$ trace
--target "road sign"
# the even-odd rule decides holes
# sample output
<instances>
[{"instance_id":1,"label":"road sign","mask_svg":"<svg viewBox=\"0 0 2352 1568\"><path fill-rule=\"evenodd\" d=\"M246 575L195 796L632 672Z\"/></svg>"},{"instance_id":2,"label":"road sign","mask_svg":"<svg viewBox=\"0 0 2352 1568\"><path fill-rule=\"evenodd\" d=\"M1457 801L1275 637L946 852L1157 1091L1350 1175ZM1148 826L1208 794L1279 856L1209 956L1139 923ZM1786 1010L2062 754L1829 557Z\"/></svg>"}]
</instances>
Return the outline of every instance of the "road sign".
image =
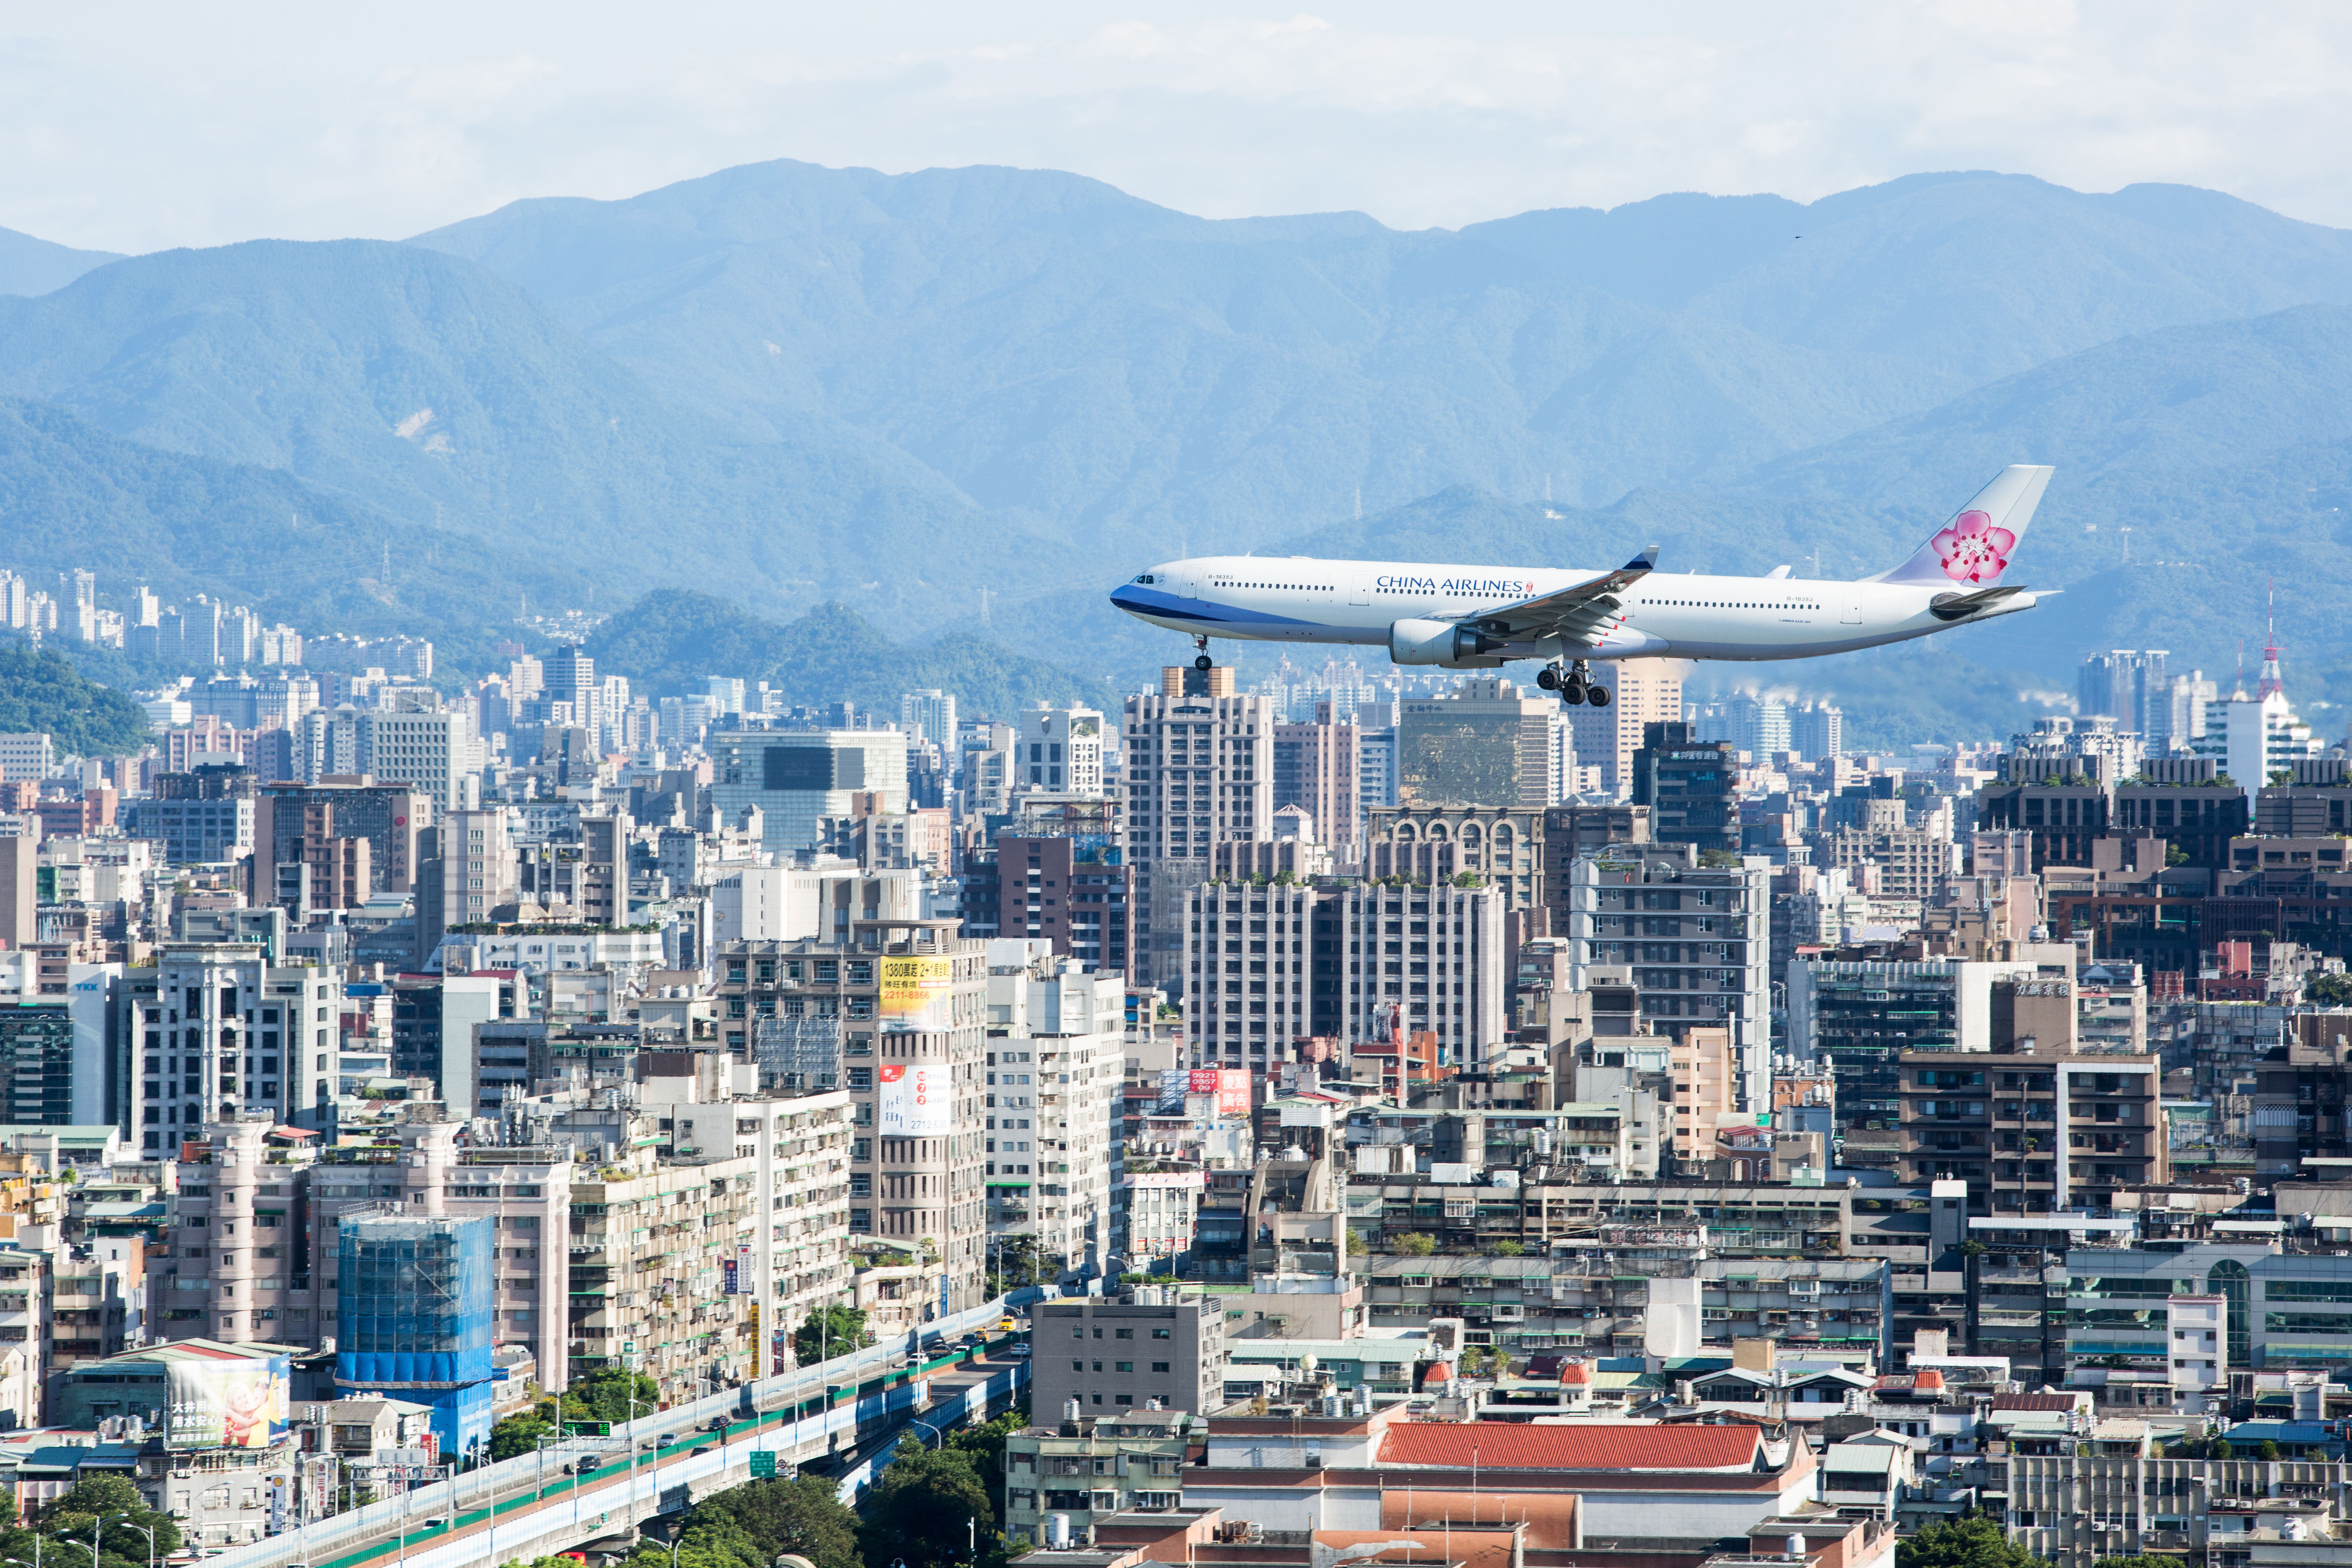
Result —
<instances>
[{"instance_id":1,"label":"road sign","mask_svg":"<svg viewBox=\"0 0 2352 1568\"><path fill-rule=\"evenodd\" d=\"M754 1479L772 1479L776 1472L776 1455L773 1451L755 1450L750 1457L750 1474Z\"/></svg>"},{"instance_id":2,"label":"road sign","mask_svg":"<svg viewBox=\"0 0 2352 1568\"><path fill-rule=\"evenodd\" d=\"M563 1423L564 1435L578 1436L610 1436L612 1423L605 1421L575 1421Z\"/></svg>"}]
</instances>

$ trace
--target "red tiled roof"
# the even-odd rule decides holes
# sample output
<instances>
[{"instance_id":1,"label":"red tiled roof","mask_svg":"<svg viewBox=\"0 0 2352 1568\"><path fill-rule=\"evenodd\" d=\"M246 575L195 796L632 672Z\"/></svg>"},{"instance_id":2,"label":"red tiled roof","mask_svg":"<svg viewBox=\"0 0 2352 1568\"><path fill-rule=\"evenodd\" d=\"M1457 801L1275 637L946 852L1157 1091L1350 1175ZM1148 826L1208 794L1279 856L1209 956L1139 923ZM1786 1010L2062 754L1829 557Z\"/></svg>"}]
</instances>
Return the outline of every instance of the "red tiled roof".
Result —
<instances>
[{"instance_id":1,"label":"red tiled roof","mask_svg":"<svg viewBox=\"0 0 2352 1568\"><path fill-rule=\"evenodd\" d=\"M1762 1439L1758 1429L1743 1426L1671 1426L1623 1424L1544 1426L1496 1423L1396 1423L1387 1430L1380 1454L1385 1464L1512 1469L1720 1470L1752 1468Z\"/></svg>"},{"instance_id":2,"label":"red tiled roof","mask_svg":"<svg viewBox=\"0 0 2352 1568\"><path fill-rule=\"evenodd\" d=\"M1992 1405L1993 1410L2054 1412L2072 1411L2081 1403L2074 1395L2062 1394L2036 1393L1995 1395Z\"/></svg>"},{"instance_id":3,"label":"red tiled roof","mask_svg":"<svg viewBox=\"0 0 2352 1568\"><path fill-rule=\"evenodd\" d=\"M1592 1382L1591 1368L1582 1361L1570 1361L1560 1367L1558 1379L1563 1385L1579 1384L1589 1384Z\"/></svg>"},{"instance_id":4,"label":"red tiled roof","mask_svg":"<svg viewBox=\"0 0 2352 1568\"><path fill-rule=\"evenodd\" d=\"M1935 1369L1922 1369L1915 1373L1913 1385L1916 1390L1942 1390L1945 1386L1945 1380L1941 1371Z\"/></svg>"}]
</instances>

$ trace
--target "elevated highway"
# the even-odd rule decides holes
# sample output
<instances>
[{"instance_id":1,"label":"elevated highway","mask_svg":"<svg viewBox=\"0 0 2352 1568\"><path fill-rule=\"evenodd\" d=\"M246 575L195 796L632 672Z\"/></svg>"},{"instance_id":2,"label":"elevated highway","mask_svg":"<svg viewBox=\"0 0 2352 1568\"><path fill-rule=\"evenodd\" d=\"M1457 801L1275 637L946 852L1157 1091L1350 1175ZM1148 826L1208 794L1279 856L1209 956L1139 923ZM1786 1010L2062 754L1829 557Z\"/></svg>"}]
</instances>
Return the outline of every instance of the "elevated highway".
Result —
<instances>
[{"instance_id":1,"label":"elevated highway","mask_svg":"<svg viewBox=\"0 0 2352 1568\"><path fill-rule=\"evenodd\" d=\"M991 1415L1014 1404L1028 1386L1028 1362L1009 1353L1015 1341L1005 1339L982 1348L911 1360L900 1349L878 1347L615 1426L611 1439L572 1439L325 1521L311 1522L209 1559L207 1568L482 1568L575 1550L591 1542L629 1538L644 1522L749 1480L753 1453L773 1453L780 1473L792 1468L835 1477L845 1501L854 1502L906 1434L935 1442L939 1430ZM950 1339L997 1321L1004 1308L993 1304L926 1326L926 1335Z\"/></svg>"}]
</instances>

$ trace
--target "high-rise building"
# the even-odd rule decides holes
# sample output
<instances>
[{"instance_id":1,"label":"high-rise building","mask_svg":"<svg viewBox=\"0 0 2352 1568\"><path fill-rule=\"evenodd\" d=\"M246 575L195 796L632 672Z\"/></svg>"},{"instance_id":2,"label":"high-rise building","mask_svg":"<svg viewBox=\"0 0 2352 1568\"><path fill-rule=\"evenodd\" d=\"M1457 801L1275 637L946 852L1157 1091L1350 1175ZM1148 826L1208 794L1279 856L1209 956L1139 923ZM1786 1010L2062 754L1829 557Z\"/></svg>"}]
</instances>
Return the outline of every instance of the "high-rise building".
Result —
<instances>
[{"instance_id":1,"label":"high-rise building","mask_svg":"<svg viewBox=\"0 0 2352 1568\"><path fill-rule=\"evenodd\" d=\"M1311 723L1276 723L1272 744L1273 809L1295 805L1308 814L1317 841L1331 847L1336 863L1353 864L1360 858L1363 817L1361 804L1362 732L1354 722L1334 722L1329 702L1320 702Z\"/></svg>"},{"instance_id":2,"label":"high-rise building","mask_svg":"<svg viewBox=\"0 0 2352 1568\"><path fill-rule=\"evenodd\" d=\"M1434 1035L1441 1059L1474 1070L1510 1031L1503 895L1492 888L1269 885L1212 881L1191 889L1185 923L1186 1033L1192 1061L1202 1068L1258 1068L1286 1058L1291 1043L1314 1034L1354 1040L1388 1039L1394 1030Z\"/></svg>"},{"instance_id":3,"label":"high-rise building","mask_svg":"<svg viewBox=\"0 0 2352 1568\"><path fill-rule=\"evenodd\" d=\"M992 935L1049 942L1052 952L1125 977L1133 948L1134 868L1125 864L1116 843L1093 835L1031 835L1009 829L996 839L997 903Z\"/></svg>"},{"instance_id":4,"label":"high-rise building","mask_svg":"<svg viewBox=\"0 0 2352 1568\"><path fill-rule=\"evenodd\" d=\"M1466 680L1451 697L1405 700L1399 726L1399 804L1408 805L1480 805L1538 812L1570 794L1575 756L1565 706L1549 696L1523 697L1516 684L1497 678Z\"/></svg>"},{"instance_id":5,"label":"high-rise building","mask_svg":"<svg viewBox=\"0 0 2352 1568\"><path fill-rule=\"evenodd\" d=\"M2173 682L2167 670L2168 653L2165 650L2116 650L2088 656L2078 672L2079 711L2084 717L2102 715L2115 719L2119 729L2140 736L2154 749L2171 733Z\"/></svg>"},{"instance_id":6,"label":"high-rise building","mask_svg":"<svg viewBox=\"0 0 2352 1568\"><path fill-rule=\"evenodd\" d=\"M1392 727L1359 730L1359 821L1368 822L1374 808L1398 804L1397 743L1398 731Z\"/></svg>"},{"instance_id":7,"label":"high-rise building","mask_svg":"<svg viewBox=\"0 0 2352 1568\"><path fill-rule=\"evenodd\" d=\"M1034 709L1023 713L1015 728L1013 765L1014 787L1082 795L1100 795L1104 786L1104 715L1091 708Z\"/></svg>"},{"instance_id":8,"label":"high-rise building","mask_svg":"<svg viewBox=\"0 0 2352 1568\"><path fill-rule=\"evenodd\" d=\"M358 771L387 784L414 785L443 812L468 804L465 780L479 767L479 749L469 721L462 711L369 711L360 713L355 721Z\"/></svg>"},{"instance_id":9,"label":"high-rise building","mask_svg":"<svg viewBox=\"0 0 2352 1568\"><path fill-rule=\"evenodd\" d=\"M150 1157L161 1157L207 1123L247 1113L268 1115L278 1122L316 1130L331 1124L337 1084L335 1014L342 996L338 971L276 964L252 944L165 943L153 968L127 973L120 986L117 1033L122 1053L124 1127Z\"/></svg>"},{"instance_id":10,"label":"high-rise building","mask_svg":"<svg viewBox=\"0 0 2352 1568\"><path fill-rule=\"evenodd\" d=\"M1113 1250L1112 1152L1124 1069L1124 975L1036 951L1036 943L999 941L990 945L988 1052L987 1186L991 1245L1021 1236L1031 1239L1041 1279L1100 1277Z\"/></svg>"},{"instance_id":11,"label":"high-rise building","mask_svg":"<svg viewBox=\"0 0 2352 1568\"><path fill-rule=\"evenodd\" d=\"M756 1301L764 1346L755 1346L750 1372L755 1376L782 1373L793 1364L792 1331L811 1314L830 1304L845 1304L854 1291L854 1271L849 1256L848 1159L856 1131L854 1108L845 1089L777 1099L740 1097L707 1104L678 1104L674 1109L676 1159L688 1170L731 1160L750 1162L753 1223L739 1233L732 1294Z\"/></svg>"},{"instance_id":12,"label":"high-rise building","mask_svg":"<svg viewBox=\"0 0 2352 1568\"><path fill-rule=\"evenodd\" d=\"M1541 909L1546 903L1543 858L1545 813L1525 809L1465 805L1448 806L1402 805L1378 809L1370 816L1364 873L1374 879L1401 876L1429 886L1444 885L1464 874L1503 893L1507 910Z\"/></svg>"},{"instance_id":13,"label":"high-rise building","mask_svg":"<svg viewBox=\"0 0 2352 1568\"><path fill-rule=\"evenodd\" d=\"M379 783L364 775L353 775L331 782L264 784L255 794L252 836L257 870L247 896L257 904L273 901L271 868L301 861L305 837L357 837L367 842L370 871L374 887L404 892L414 888L419 862L419 836L431 825L435 804L428 791L401 783Z\"/></svg>"},{"instance_id":14,"label":"high-rise building","mask_svg":"<svg viewBox=\"0 0 2352 1568\"><path fill-rule=\"evenodd\" d=\"M1224 681L1192 679L1203 672L1173 667L1163 672L1162 691L1128 698L1123 713L1127 861L1136 868L1131 968L1134 984L1181 992L1185 893L1205 875L1217 843L1272 837L1274 710L1269 698L1212 694L1191 688L1231 686L1230 668L1204 672Z\"/></svg>"},{"instance_id":15,"label":"high-rise building","mask_svg":"<svg viewBox=\"0 0 2352 1568\"><path fill-rule=\"evenodd\" d=\"M1811 763L1843 753L1843 710L1823 700L1815 700L1788 710L1789 746Z\"/></svg>"},{"instance_id":16,"label":"high-rise building","mask_svg":"<svg viewBox=\"0 0 2352 1568\"><path fill-rule=\"evenodd\" d=\"M1631 790L1633 753L1641 748L1647 724L1679 721L1683 718L1682 687L1684 662L1671 659L1632 659L1616 662L1608 683L1613 699L1608 707L1570 706L1565 710L1573 737L1574 755L1580 765L1600 767L1602 791L1622 800Z\"/></svg>"},{"instance_id":17,"label":"high-rise building","mask_svg":"<svg viewBox=\"0 0 2352 1568\"><path fill-rule=\"evenodd\" d=\"M921 741L952 752L960 742L957 715L957 700L954 694L935 689L927 689L902 694L900 704L900 728Z\"/></svg>"},{"instance_id":18,"label":"high-rise building","mask_svg":"<svg viewBox=\"0 0 2352 1568\"><path fill-rule=\"evenodd\" d=\"M851 1231L898 1240L933 1239L946 1269L947 1310L959 1310L985 1300L985 1144L987 947L958 936L955 920L858 920L837 942L741 942L719 949L719 996L729 1047L759 1055L765 1037L794 1050L838 1051L839 1073L857 1110L849 1165Z\"/></svg>"},{"instance_id":19,"label":"high-rise building","mask_svg":"<svg viewBox=\"0 0 2352 1568\"><path fill-rule=\"evenodd\" d=\"M1664 721L1645 726L1643 745L1634 755L1632 804L1651 807L1652 839L1662 844L1690 844L1703 850L1735 851L1741 843L1738 756L1727 741L1699 742L1691 735L1689 724Z\"/></svg>"},{"instance_id":20,"label":"high-rise building","mask_svg":"<svg viewBox=\"0 0 2352 1568\"><path fill-rule=\"evenodd\" d=\"M783 857L814 849L824 841L823 818L849 816L863 810L886 816L908 811L907 735L898 730L839 730L721 731L709 737L714 774L709 796L726 821L740 821L745 811L756 807L761 815L765 848Z\"/></svg>"},{"instance_id":21,"label":"high-rise building","mask_svg":"<svg viewBox=\"0 0 2352 1568\"><path fill-rule=\"evenodd\" d=\"M425 874L419 879L416 891L420 939L428 947L450 929L484 923L499 906L519 902L518 867L508 809L500 808L457 810L444 815L431 831L431 842L418 844Z\"/></svg>"},{"instance_id":22,"label":"high-rise building","mask_svg":"<svg viewBox=\"0 0 2352 1568\"><path fill-rule=\"evenodd\" d=\"M542 695L549 707L546 722L581 727L593 735L598 731L601 717L599 710L602 689L595 677L594 662L579 645L569 644L557 647L544 660ZM551 707L558 702L566 705L561 715Z\"/></svg>"},{"instance_id":23,"label":"high-rise building","mask_svg":"<svg viewBox=\"0 0 2352 1568\"><path fill-rule=\"evenodd\" d=\"M1738 1111L1769 1110L1770 1011L1769 942L1770 867L1759 857L1723 868L1701 868L1695 845L1624 844L1571 862L1567 888L1555 890L1554 933L1567 935L1575 985L1587 989L1594 968L1621 972L1637 992L1638 1009L1657 1033L1678 1038L1694 1027L1719 1027L1730 1031Z\"/></svg>"}]
</instances>

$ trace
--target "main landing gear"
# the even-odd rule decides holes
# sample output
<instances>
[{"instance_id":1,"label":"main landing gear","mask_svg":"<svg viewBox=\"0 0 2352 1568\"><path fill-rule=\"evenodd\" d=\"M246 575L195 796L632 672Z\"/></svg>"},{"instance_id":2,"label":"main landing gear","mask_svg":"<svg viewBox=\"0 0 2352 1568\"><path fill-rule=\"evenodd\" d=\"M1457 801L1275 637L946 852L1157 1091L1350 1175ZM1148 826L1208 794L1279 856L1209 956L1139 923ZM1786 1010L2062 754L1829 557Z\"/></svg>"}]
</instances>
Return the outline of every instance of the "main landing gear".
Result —
<instances>
[{"instance_id":1,"label":"main landing gear","mask_svg":"<svg viewBox=\"0 0 2352 1568\"><path fill-rule=\"evenodd\" d=\"M1557 689L1563 703L1569 705L1590 704L1596 707L1606 707L1612 699L1608 688L1592 684L1588 661L1578 658L1564 674L1557 662L1544 668L1538 675L1538 685L1546 689Z\"/></svg>"}]
</instances>

